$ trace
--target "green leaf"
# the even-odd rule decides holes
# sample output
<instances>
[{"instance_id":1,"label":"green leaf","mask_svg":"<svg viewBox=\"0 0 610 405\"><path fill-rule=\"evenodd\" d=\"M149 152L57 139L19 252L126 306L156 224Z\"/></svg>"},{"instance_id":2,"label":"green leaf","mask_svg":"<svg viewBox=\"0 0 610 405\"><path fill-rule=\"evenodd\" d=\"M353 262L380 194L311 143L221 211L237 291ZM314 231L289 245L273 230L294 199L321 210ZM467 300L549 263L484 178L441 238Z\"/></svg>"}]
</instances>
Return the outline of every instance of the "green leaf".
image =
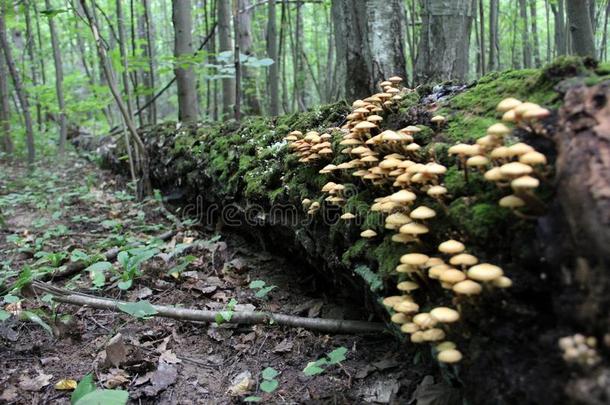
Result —
<instances>
[{"instance_id":1,"label":"green leaf","mask_svg":"<svg viewBox=\"0 0 610 405\"><path fill-rule=\"evenodd\" d=\"M71 396L71 403L74 404L86 395L94 391L95 391L95 386L93 382L93 378L92 374L88 374L81 379Z\"/></svg>"},{"instance_id":2,"label":"green leaf","mask_svg":"<svg viewBox=\"0 0 610 405\"><path fill-rule=\"evenodd\" d=\"M273 368L269 367L265 368L262 373L262 378L266 380L271 380L275 378L275 377L279 375L279 372Z\"/></svg>"},{"instance_id":3,"label":"green leaf","mask_svg":"<svg viewBox=\"0 0 610 405\"><path fill-rule=\"evenodd\" d=\"M83 396L81 399L73 403L75 405L123 405L127 403L129 396L127 391L117 390L97 390Z\"/></svg>"},{"instance_id":4,"label":"green leaf","mask_svg":"<svg viewBox=\"0 0 610 405\"><path fill-rule=\"evenodd\" d=\"M317 361L315 362L309 362L303 371L304 374L308 376L312 376L323 373L324 369L320 367L319 366Z\"/></svg>"},{"instance_id":5,"label":"green leaf","mask_svg":"<svg viewBox=\"0 0 610 405\"><path fill-rule=\"evenodd\" d=\"M47 331L51 336L53 335L51 327L36 314L32 312L28 311L22 311L21 314L24 318L29 320L37 324Z\"/></svg>"},{"instance_id":6,"label":"green leaf","mask_svg":"<svg viewBox=\"0 0 610 405\"><path fill-rule=\"evenodd\" d=\"M0 308L0 322L2 322L10 318L11 317L11 313L7 312L8 311L2 310Z\"/></svg>"},{"instance_id":7,"label":"green leaf","mask_svg":"<svg viewBox=\"0 0 610 405\"><path fill-rule=\"evenodd\" d=\"M255 396L250 396L245 398L244 397L244 402L259 402L263 399L261 397Z\"/></svg>"},{"instance_id":8,"label":"green leaf","mask_svg":"<svg viewBox=\"0 0 610 405\"><path fill-rule=\"evenodd\" d=\"M264 380L260 385L260 389L266 393L270 393L274 391L278 388L279 384L277 380Z\"/></svg>"},{"instance_id":9,"label":"green leaf","mask_svg":"<svg viewBox=\"0 0 610 405\"><path fill-rule=\"evenodd\" d=\"M6 294L3 299L5 303L10 304L16 303L21 300L20 299L19 297L11 294Z\"/></svg>"},{"instance_id":10,"label":"green leaf","mask_svg":"<svg viewBox=\"0 0 610 405\"><path fill-rule=\"evenodd\" d=\"M128 280L119 282L117 285L119 289L123 290L127 290L132 287L133 280L131 279Z\"/></svg>"},{"instance_id":11,"label":"green leaf","mask_svg":"<svg viewBox=\"0 0 610 405\"><path fill-rule=\"evenodd\" d=\"M102 262L98 262L91 265L84 270L91 272L91 277L93 281L93 285L97 287L102 287L105 283L105 272L112 268L112 263L103 261Z\"/></svg>"},{"instance_id":12,"label":"green leaf","mask_svg":"<svg viewBox=\"0 0 610 405\"><path fill-rule=\"evenodd\" d=\"M81 261L85 262L89 260L89 255L84 252L80 250L76 249L77 250L72 251L70 259L72 262L76 262Z\"/></svg>"},{"instance_id":13,"label":"green leaf","mask_svg":"<svg viewBox=\"0 0 610 405\"><path fill-rule=\"evenodd\" d=\"M346 347L339 347L328 354L329 360L329 364L336 364L341 362L345 360L346 358L346 354L348 350Z\"/></svg>"},{"instance_id":14,"label":"green leaf","mask_svg":"<svg viewBox=\"0 0 610 405\"><path fill-rule=\"evenodd\" d=\"M254 280L249 284L249 288L254 289L258 289L262 288L266 285L265 281L261 280Z\"/></svg>"},{"instance_id":15,"label":"green leaf","mask_svg":"<svg viewBox=\"0 0 610 405\"><path fill-rule=\"evenodd\" d=\"M262 288L254 295L258 298L263 298L272 290L276 288L275 284L270 286L267 286L263 288Z\"/></svg>"},{"instance_id":16,"label":"green leaf","mask_svg":"<svg viewBox=\"0 0 610 405\"><path fill-rule=\"evenodd\" d=\"M143 300L133 303L119 303L118 308L122 311L127 313L137 318L144 318L156 314L157 312L150 302L147 300Z\"/></svg>"}]
</instances>

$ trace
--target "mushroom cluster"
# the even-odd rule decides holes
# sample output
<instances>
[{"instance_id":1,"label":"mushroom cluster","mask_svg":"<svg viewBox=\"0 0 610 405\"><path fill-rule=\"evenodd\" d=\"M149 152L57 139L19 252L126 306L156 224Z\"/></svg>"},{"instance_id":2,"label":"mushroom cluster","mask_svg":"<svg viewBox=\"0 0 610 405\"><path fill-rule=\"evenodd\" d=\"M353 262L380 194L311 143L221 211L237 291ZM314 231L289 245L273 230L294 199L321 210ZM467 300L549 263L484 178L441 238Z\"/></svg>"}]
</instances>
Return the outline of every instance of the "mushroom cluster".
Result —
<instances>
[{"instance_id":1,"label":"mushroom cluster","mask_svg":"<svg viewBox=\"0 0 610 405\"><path fill-rule=\"evenodd\" d=\"M547 160L544 154L537 151L531 146L522 142L510 144L509 137L511 129L502 123L497 123L490 126L487 130L487 134L477 140L476 144L469 144L459 143L449 148L449 154L457 156L467 179L469 170L475 170L481 172L486 180L494 183L501 189L512 189L512 194L503 197L499 202L500 206L511 209L517 216L526 217L518 210L523 207L530 207L534 212L540 211L542 204L534 192L539 185ZM513 98L508 98L498 103L497 110L503 113L503 120L512 122L530 124L536 120L548 116L549 111L534 103L522 102Z\"/></svg>"},{"instance_id":2,"label":"mushroom cluster","mask_svg":"<svg viewBox=\"0 0 610 405\"><path fill-rule=\"evenodd\" d=\"M298 131L293 131L285 138L301 162L319 164L319 173L332 178L322 188L326 203L346 207L345 186L351 183L376 190L381 195L373 200L370 210L384 215L384 227L393 232L392 241L408 245L411 252L403 255L396 269L398 275L397 294L384 298L383 303L390 313L392 322L415 343L429 343L434 345L438 361L446 363L458 363L463 357L453 341L446 340L450 325L460 320L461 303L469 297L493 290L512 287L512 280L504 275L503 269L490 263L480 263L479 258L467 252L463 242L451 239L440 244L432 254L421 240L434 226L437 213L433 207L446 208L447 190L443 184L446 167L435 160L435 156L421 148L414 139L420 127L411 125L396 131L380 128L385 111L393 106L407 90L399 87L401 78L395 77L379 84L383 92L355 102L345 124L332 135L309 131L304 136ZM498 185L502 187L516 180L516 198L520 198L524 174L516 175L509 165L516 163L527 165L534 171L537 164L531 160L540 155L525 143L507 146L506 142L510 129L501 123L489 128L487 135L474 145L460 144L451 147L449 152L458 156L465 171L476 170L486 173L501 170ZM450 292L445 296L452 306L439 306L425 312L416 299L430 298L432 289ZM339 144L340 151L335 155L341 163L319 162L333 155L332 137L338 133L341 137ZM363 229L360 236L371 241L378 240L378 230ZM309 214L314 215L321 206L308 200L302 203ZM357 216L345 210L340 218L346 221L354 220ZM447 120L439 115L433 122L440 128ZM510 151L503 157L497 157L499 147ZM526 117L524 112L515 112L515 117ZM527 120L533 120L532 113L527 115ZM504 100L499 108L507 108ZM536 117L542 117L542 112L538 110Z\"/></svg>"},{"instance_id":3,"label":"mushroom cluster","mask_svg":"<svg viewBox=\"0 0 610 405\"><path fill-rule=\"evenodd\" d=\"M569 363L573 363L588 367L592 367L598 364L601 360L600 356L597 350L597 339L591 336L587 337L581 334L576 334L572 336L567 336L559 339L559 348L563 351L562 358Z\"/></svg>"}]
</instances>

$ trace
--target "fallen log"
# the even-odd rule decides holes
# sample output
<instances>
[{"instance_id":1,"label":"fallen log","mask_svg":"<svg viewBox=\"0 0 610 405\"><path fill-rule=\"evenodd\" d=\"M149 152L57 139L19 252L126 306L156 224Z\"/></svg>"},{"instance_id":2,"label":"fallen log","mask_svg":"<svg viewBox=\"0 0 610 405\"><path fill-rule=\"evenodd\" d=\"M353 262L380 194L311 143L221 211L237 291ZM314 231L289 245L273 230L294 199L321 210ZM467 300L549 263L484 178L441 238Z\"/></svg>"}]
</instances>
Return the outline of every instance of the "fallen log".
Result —
<instances>
[{"instance_id":1,"label":"fallen log","mask_svg":"<svg viewBox=\"0 0 610 405\"><path fill-rule=\"evenodd\" d=\"M351 294L353 299L368 302L370 311L387 320L389 315L379 299L397 293L395 268L404 254L415 250L434 255L440 242L450 238L460 239L479 260L499 264L515 283L510 290L486 292L476 299L453 301L446 291L429 285L413 293L425 309L436 305L459 306L463 322L446 330L451 340L468 349L457 376L443 367L435 369L437 376L450 380L471 403L487 403L491 397L494 403L566 403L576 397L569 383L577 376L591 387L588 403L593 404L605 395L597 376L609 369L607 359L598 365L573 373L573 366L565 361L557 344L560 338L578 333L596 337L600 343L610 328L608 317L610 290L608 272L608 194L603 184L610 164L604 128L610 94L607 83L588 88L584 83L599 82L605 73L578 59L565 59L541 71L512 71L490 74L463 92L447 97L444 88L429 94L423 86L418 93L407 93L398 107L383 113L382 129L398 129L419 123L421 131L414 136L423 153L449 168L443 179L449 196L442 205L421 197L438 212L430 232L420 237L417 246L394 243L384 228L383 215L370 210L374 198L379 196L371 186L342 174L318 174L324 164L301 164L281 139L292 130L324 130L341 125L350 109L341 103L283 117L246 119L240 126L232 121L215 125L166 123L142 132L153 163L150 174L155 186L179 206L184 217L197 217L203 224L232 229L252 236L262 247L299 260L322 279L321 288ZM458 161L446 153L454 142L472 143L484 134L487 127L500 119L494 108L500 100L508 96L538 103L553 110L536 131L517 129L510 135L515 142L523 140L545 154L558 175L547 174L539 198L547 210L540 216L524 215L517 217L510 210L498 207L498 199L506 194L472 171L466 180ZM328 181L353 184L341 210L327 204L319 189ZM119 139L103 149L105 166L126 174L126 168L119 158L122 149ZM320 202L321 210L310 217L300 203L306 198ZM429 351L407 343L404 349L419 353L428 365L434 361ZM430 119L437 112L447 117L447 125L439 128ZM379 235L369 240L359 238L360 232L370 227ZM347 222L338 218L343 211L355 214L358 220ZM333 164L349 161L349 157L337 154Z\"/></svg>"},{"instance_id":2,"label":"fallen log","mask_svg":"<svg viewBox=\"0 0 610 405\"><path fill-rule=\"evenodd\" d=\"M278 325L292 327L298 327L310 330L328 333L347 334L379 333L385 331L385 325L381 323L335 319L313 318L294 316L269 312L247 311L232 311L231 318L223 323L250 325L257 324ZM125 313L120 309L121 305L129 304L128 302L78 293L73 293L67 290L51 286L45 283L34 281L31 285L35 291L51 294L55 302L107 310L120 313ZM152 305L156 313L150 316L156 316L170 318L182 321L189 321L211 323L216 322L222 311L216 311L181 308L159 305Z\"/></svg>"}]
</instances>

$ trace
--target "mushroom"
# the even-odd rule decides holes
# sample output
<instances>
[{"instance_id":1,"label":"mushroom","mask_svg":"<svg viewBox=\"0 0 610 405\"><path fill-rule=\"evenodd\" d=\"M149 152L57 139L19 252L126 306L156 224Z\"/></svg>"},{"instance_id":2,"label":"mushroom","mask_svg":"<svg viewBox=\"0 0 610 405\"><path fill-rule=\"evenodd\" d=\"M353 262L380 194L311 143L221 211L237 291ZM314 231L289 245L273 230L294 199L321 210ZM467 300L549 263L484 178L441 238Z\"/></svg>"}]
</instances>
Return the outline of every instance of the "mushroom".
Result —
<instances>
[{"instance_id":1,"label":"mushroom","mask_svg":"<svg viewBox=\"0 0 610 405\"><path fill-rule=\"evenodd\" d=\"M355 218L357 217L353 214L348 212L343 214L342 214L340 218L346 220L350 220Z\"/></svg>"},{"instance_id":2,"label":"mushroom","mask_svg":"<svg viewBox=\"0 0 610 405\"><path fill-rule=\"evenodd\" d=\"M423 312L415 315L412 320L416 325L418 325L420 329L428 329L434 327L438 322L438 320L433 317L428 313Z\"/></svg>"},{"instance_id":3,"label":"mushroom","mask_svg":"<svg viewBox=\"0 0 610 405\"><path fill-rule=\"evenodd\" d=\"M423 332L423 336L424 340L430 342L434 342L443 340L446 336L445 332L441 329L437 328L433 328L427 330Z\"/></svg>"},{"instance_id":4,"label":"mushroom","mask_svg":"<svg viewBox=\"0 0 610 405\"><path fill-rule=\"evenodd\" d=\"M462 295L477 295L481 293L482 289L481 285L474 281L470 280L464 280L453 285L452 290L456 293Z\"/></svg>"},{"instance_id":5,"label":"mushroom","mask_svg":"<svg viewBox=\"0 0 610 405\"><path fill-rule=\"evenodd\" d=\"M440 351L437 357L438 361L443 363L452 364L457 363L461 361L463 357L461 353L458 350L454 349L449 349L441 351Z\"/></svg>"},{"instance_id":6,"label":"mushroom","mask_svg":"<svg viewBox=\"0 0 610 405\"><path fill-rule=\"evenodd\" d=\"M454 349L456 348L456 344L454 342L450 341L444 341L436 346L435 348L438 352L442 352L442 351Z\"/></svg>"},{"instance_id":7,"label":"mushroom","mask_svg":"<svg viewBox=\"0 0 610 405\"><path fill-rule=\"evenodd\" d=\"M503 276L503 272L501 268L497 266L487 263L483 263L470 267L467 272L468 277L473 280L481 282L489 282Z\"/></svg>"},{"instance_id":8,"label":"mushroom","mask_svg":"<svg viewBox=\"0 0 610 405\"><path fill-rule=\"evenodd\" d=\"M370 229L369 229L362 231L360 235L361 237L369 239L374 237L378 234L374 231Z\"/></svg>"},{"instance_id":9,"label":"mushroom","mask_svg":"<svg viewBox=\"0 0 610 405\"><path fill-rule=\"evenodd\" d=\"M430 311L430 315L439 322L444 323L452 323L457 322L460 318L459 312L451 308L445 307L437 307Z\"/></svg>"},{"instance_id":10,"label":"mushroom","mask_svg":"<svg viewBox=\"0 0 610 405\"><path fill-rule=\"evenodd\" d=\"M440 128L446 121L445 117L441 115L436 115L431 118L431 122L436 125L436 126L439 130Z\"/></svg>"},{"instance_id":11,"label":"mushroom","mask_svg":"<svg viewBox=\"0 0 610 405\"><path fill-rule=\"evenodd\" d=\"M440 243L437 249L441 252L446 254L453 255L463 252L465 248L464 244L458 241L451 239Z\"/></svg>"},{"instance_id":12,"label":"mushroom","mask_svg":"<svg viewBox=\"0 0 610 405\"><path fill-rule=\"evenodd\" d=\"M410 322L411 318L411 317L406 314L398 312L398 313L393 314L391 317L391 322L398 324L404 324Z\"/></svg>"},{"instance_id":13,"label":"mushroom","mask_svg":"<svg viewBox=\"0 0 610 405\"><path fill-rule=\"evenodd\" d=\"M499 112L505 113L506 112L514 109L523 103L519 100L515 98L510 97L504 99L497 105L496 110Z\"/></svg>"},{"instance_id":14,"label":"mushroom","mask_svg":"<svg viewBox=\"0 0 610 405\"><path fill-rule=\"evenodd\" d=\"M409 334L411 334L415 333L419 331L419 326L416 324L412 322L410 322L402 324L401 328L401 332Z\"/></svg>"},{"instance_id":15,"label":"mushroom","mask_svg":"<svg viewBox=\"0 0 610 405\"><path fill-rule=\"evenodd\" d=\"M410 218L414 220L424 220L432 218L436 216L436 212L432 209L425 206L420 206L415 209L409 214Z\"/></svg>"},{"instance_id":16,"label":"mushroom","mask_svg":"<svg viewBox=\"0 0 610 405\"><path fill-rule=\"evenodd\" d=\"M398 290L407 292L408 293L415 290L419 288L418 284L411 281L402 281L404 282L400 282L397 286Z\"/></svg>"}]
</instances>

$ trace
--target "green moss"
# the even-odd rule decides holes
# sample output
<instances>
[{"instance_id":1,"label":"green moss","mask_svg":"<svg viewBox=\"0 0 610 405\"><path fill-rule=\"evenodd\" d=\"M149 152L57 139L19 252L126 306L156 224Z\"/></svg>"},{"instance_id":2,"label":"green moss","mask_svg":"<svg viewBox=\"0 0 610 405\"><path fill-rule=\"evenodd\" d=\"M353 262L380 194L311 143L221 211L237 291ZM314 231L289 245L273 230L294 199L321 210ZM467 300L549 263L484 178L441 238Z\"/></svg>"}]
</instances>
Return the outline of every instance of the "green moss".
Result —
<instances>
[{"instance_id":1,"label":"green moss","mask_svg":"<svg viewBox=\"0 0 610 405\"><path fill-rule=\"evenodd\" d=\"M344 265L349 266L355 263L356 259L361 259L364 257L369 245L367 239L359 239L346 251L343 253L341 261Z\"/></svg>"},{"instance_id":2,"label":"green moss","mask_svg":"<svg viewBox=\"0 0 610 405\"><path fill-rule=\"evenodd\" d=\"M414 141L420 145L423 146L429 144L435 134L433 130L431 128L424 125L417 125L417 126L421 131L415 134L414 137Z\"/></svg>"},{"instance_id":3,"label":"green moss","mask_svg":"<svg viewBox=\"0 0 610 405\"><path fill-rule=\"evenodd\" d=\"M508 224L514 217L512 213L508 210L500 207L498 205L485 202L478 203L473 201L473 199L468 197L462 197L453 201L449 207L449 218L454 228L460 230L463 234L467 235L468 239L476 243L484 243L501 228L506 228Z\"/></svg>"},{"instance_id":4,"label":"green moss","mask_svg":"<svg viewBox=\"0 0 610 405\"><path fill-rule=\"evenodd\" d=\"M412 92L405 94L401 100L398 106L400 114L408 111L413 107L414 107L419 104L420 98L421 100L421 95L417 92Z\"/></svg>"},{"instance_id":5,"label":"green moss","mask_svg":"<svg viewBox=\"0 0 610 405\"><path fill-rule=\"evenodd\" d=\"M400 262L400 257L408 252L404 244L393 242L391 239L391 235L387 235L381 243L377 245L373 248L372 255L378 263L378 273L382 278L386 278L395 273L395 268Z\"/></svg>"}]
</instances>

